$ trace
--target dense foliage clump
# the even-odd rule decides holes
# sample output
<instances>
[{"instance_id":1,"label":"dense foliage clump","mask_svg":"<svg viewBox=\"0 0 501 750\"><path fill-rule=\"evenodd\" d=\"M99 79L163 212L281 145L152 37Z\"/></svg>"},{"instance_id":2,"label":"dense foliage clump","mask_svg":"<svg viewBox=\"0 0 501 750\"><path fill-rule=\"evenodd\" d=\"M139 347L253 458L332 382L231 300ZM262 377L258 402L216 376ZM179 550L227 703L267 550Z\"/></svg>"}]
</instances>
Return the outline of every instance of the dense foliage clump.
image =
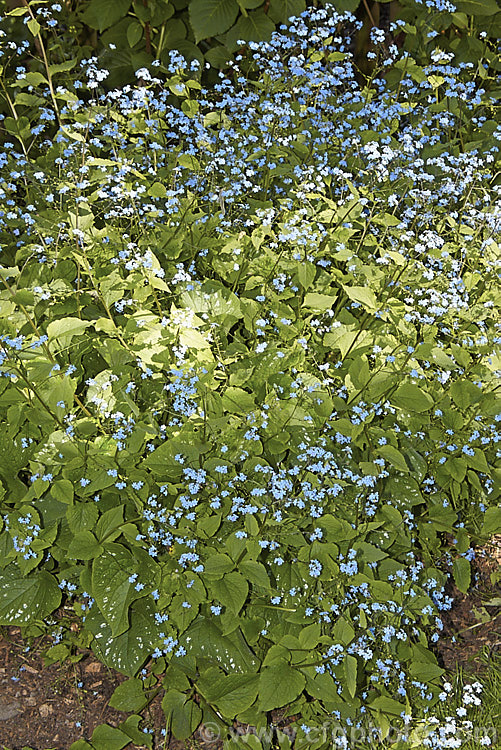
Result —
<instances>
[{"instance_id":1,"label":"dense foliage clump","mask_svg":"<svg viewBox=\"0 0 501 750\"><path fill-rule=\"evenodd\" d=\"M250 43L255 77L242 75L239 56L211 90L201 87L199 65L171 51L168 61L137 70L137 85L101 92L107 73L94 58L82 61L78 78L64 87L20 65L4 92L12 114L3 120L1 241L0 412L6 425L0 437L0 622L56 634L52 658L64 658L83 645L131 679L119 688L116 704L136 712L148 699L145 689L162 681L167 724L177 738L188 737L202 721L222 728L234 720L267 730L273 708L301 715L294 746L348 745L347 731L399 728L400 740L447 747L434 717L451 688L433 650L442 629L441 614L452 606L447 580L468 591L475 545L499 530L499 342L499 184L496 178L501 129L496 120L495 101L478 82L470 64L437 47L424 67L372 30L376 69L366 80L355 67L344 29L358 27L356 17L327 8L304 12L265 43ZM82 629L65 633L54 616L61 604L72 605ZM4 57L24 54L24 47L5 43ZM137 676L146 663L153 671L145 683Z\"/></svg>"}]
</instances>

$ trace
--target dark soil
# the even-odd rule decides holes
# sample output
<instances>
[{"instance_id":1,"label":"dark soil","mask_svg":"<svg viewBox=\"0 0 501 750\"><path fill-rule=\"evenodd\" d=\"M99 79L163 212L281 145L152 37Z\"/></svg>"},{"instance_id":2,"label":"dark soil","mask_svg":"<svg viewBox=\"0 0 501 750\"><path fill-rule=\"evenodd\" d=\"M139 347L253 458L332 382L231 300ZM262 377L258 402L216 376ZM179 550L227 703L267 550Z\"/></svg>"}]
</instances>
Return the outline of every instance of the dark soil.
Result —
<instances>
[{"instance_id":1,"label":"dark soil","mask_svg":"<svg viewBox=\"0 0 501 750\"><path fill-rule=\"evenodd\" d=\"M21 750L25 745L37 750L68 750L73 742L82 737L88 739L97 725L107 723L116 728L128 715L109 707L108 702L116 686L126 678L118 673L108 669L89 654L76 664L65 663L45 666L40 650L35 646L28 652L18 628L7 628L0 637L0 747L4 746L10 750ZM148 709L143 712L145 719L143 727L153 729L160 742L161 730L165 725L159 699L155 699Z\"/></svg>"},{"instance_id":2,"label":"dark soil","mask_svg":"<svg viewBox=\"0 0 501 750\"><path fill-rule=\"evenodd\" d=\"M472 583L468 594L461 593L454 584L450 583L450 589L447 593L455 598L452 609L441 616L445 628L437 645L437 649L444 668L453 671L460 665L467 674L478 675L485 667L485 662L478 659L479 653L491 653L501 648L501 582L501 536L495 536L489 545L477 550L475 559L472 563Z\"/></svg>"},{"instance_id":3,"label":"dark soil","mask_svg":"<svg viewBox=\"0 0 501 750\"><path fill-rule=\"evenodd\" d=\"M21 750L27 746L35 750L68 750L73 742L80 738L89 739L95 727L103 722L116 727L128 716L109 706L109 700L116 686L126 678L95 660L91 653L84 653L80 662L45 665L42 653L50 644L34 644L29 650L18 627L0 629L0 747L10 750ZM471 590L466 596L451 585L450 595L455 596L452 611L443 614L444 631L438 645L438 657L445 668L454 672L458 664L469 674L480 674L485 665L477 657L481 651L499 649L501 645L501 606L490 606L494 602L501 603L501 584L498 580L501 560L501 537L496 537L491 545L479 551L472 566L474 573ZM161 734L165 726L160 693L141 714L144 720L141 727L153 733L155 749L205 748L209 750L219 750L220 742L208 742L202 731L185 743L177 742Z\"/></svg>"}]
</instances>

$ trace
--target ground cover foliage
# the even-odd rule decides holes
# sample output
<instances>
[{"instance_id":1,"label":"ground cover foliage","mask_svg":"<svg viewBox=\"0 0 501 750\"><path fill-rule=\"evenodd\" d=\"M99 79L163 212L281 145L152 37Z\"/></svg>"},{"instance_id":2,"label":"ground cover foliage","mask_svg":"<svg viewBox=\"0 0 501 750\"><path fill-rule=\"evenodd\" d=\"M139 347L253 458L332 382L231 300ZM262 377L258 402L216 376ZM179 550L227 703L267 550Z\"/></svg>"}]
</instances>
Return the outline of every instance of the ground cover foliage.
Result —
<instances>
[{"instance_id":1,"label":"ground cover foliage","mask_svg":"<svg viewBox=\"0 0 501 750\"><path fill-rule=\"evenodd\" d=\"M366 79L355 70L344 29L357 28L356 17L324 8L307 11L264 43L250 43L256 75L242 76L238 58L210 91L200 84L200 65L174 53L137 73L138 85L102 92L107 75L95 59L83 60L73 81L61 68L44 76L19 65L3 89L11 114L3 120L1 241L0 434L0 625L22 625L28 635L52 630L59 641L48 654L52 659L79 658L78 648L90 647L100 660L130 677L114 695L114 706L137 713L160 686L168 731L183 740L203 722L223 734L234 720L267 730L274 708L301 716L293 737L295 747L349 746L348 729L402 730L397 746L445 747L472 729L466 712L477 704L481 685L465 688L464 706L451 721L436 720L453 689L433 650L442 630L441 614L453 604L445 588L451 577L462 592L469 589L474 547L500 530L499 489L499 184L496 165L501 134L494 96L487 92L494 56L473 66L437 46L423 66L372 30L374 71ZM105 727L73 749L123 747L131 740L151 743L134 716L120 729ZM82 627L66 631L57 625L56 612L72 604ZM27 46L2 40L6 70ZM275 738L285 750L292 740L278 731ZM238 738L243 747L260 741Z\"/></svg>"}]
</instances>

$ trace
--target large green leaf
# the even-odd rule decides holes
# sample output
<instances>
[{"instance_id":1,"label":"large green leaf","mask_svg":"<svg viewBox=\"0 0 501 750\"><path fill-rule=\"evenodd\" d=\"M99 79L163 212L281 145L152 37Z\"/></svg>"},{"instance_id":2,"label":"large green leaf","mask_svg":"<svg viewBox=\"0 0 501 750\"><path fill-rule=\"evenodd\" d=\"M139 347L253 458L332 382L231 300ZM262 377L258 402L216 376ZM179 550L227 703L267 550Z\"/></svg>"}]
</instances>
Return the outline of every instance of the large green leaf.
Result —
<instances>
[{"instance_id":1,"label":"large green leaf","mask_svg":"<svg viewBox=\"0 0 501 750\"><path fill-rule=\"evenodd\" d=\"M230 719L249 708L254 702L258 694L259 678L258 674L232 674L228 675L214 674L210 672L201 688L204 696L208 702L215 705L220 712Z\"/></svg>"},{"instance_id":2,"label":"large green leaf","mask_svg":"<svg viewBox=\"0 0 501 750\"><path fill-rule=\"evenodd\" d=\"M469 561L464 557L457 557L453 563L453 574L456 585L461 592L466 594L470 586L471 578L471 566Z\"/></svg>"},{"instance_id":3,"label":"large green leaf","mask_svg":"<svg viewBox=\"0 0 501 750\"><path fill-rule=\"evenodd\" d=\"M371 709L380 711L386 714L391 714L397 716L399 716L405 711L406 707L392 698L385 696L379 696L374 699L370 705Z\"/></svg>"},{"instance_id":4,"label":"large green leaf","mask_svg":"<svg viewBox=\"0 0 501 750\"><path fill-rule=\"evenodd\" d=\"M455 2L456 10L470 15L481 15L485 16L492 15L501 11L501 6L494 0L456 0Z\"/></svg>"},{"instance_id":5,"label":"large green leaf","mask_svg":"<svg viewBox=\"0 0 501 750\"><path fill-rule=\"evenodd\" d=\"M195 37L196 43L211 36L216 36L222 34L230 28L236 20L239 11L238 0L191 0L189 7L189 13L190 21Z\"/></svg>"},{"instance_id":6,"label":"large green leaf","mask_svg":"<svg viewBox=\"0 0 501 750\"><path fill-rule=\"evenodd\" d=\"M191 736L199 724L202 718L202 713L199 707L183 693L176 690L169 690L164 696L162 700L162 705L168 727L176 739L183 740Z\"/></svg>"},{"instance_id":7,"label":"large green leaf","mask_svg":"<svg viewBox=\"0 0 501 750\"><path fill-rule=\"evenodd\" d=\"M121 711L134 712L141 711L146 704L148 700L143 688L143 681L137 678L132 678L120 684L116 687L109 701L109 705Z\"/></svg>"},{"instance_id":8,"label":"large green leaf","mask_svg":"<svg viewBox=\"0 0 501 750\"><path fill-rule=\"evenodd\" d=\"M117 23L122 18L126 15L131 4L131 0L92 0L87 5L84 12L81 17L85 23L101 32Z\"/></svg>"},{"instance_id":9,"label":"large green leaf","mask_svg":"<svg viewBox=\"0 0 501 750\"><path fill-rule=\"evenodd\" d=\"M228 609L235 614L238 614L244 603L247 597L248 591L248 584L245 578L239 572L229 572L220 579L213 582L209 588L214 598L218 600Z\"/></svg>"},{"instance_id":10,"label":"large green leaf","mask_svg":"<svg viewBox=\"0 0 501 750\"><path fill-rule=\"evenodd\" d=\"M70 530L75 534L88 530L93 529L98 517L98 510L95 503L84 503L80 502L69 507L66 513L66 516Z\"/></svg>"},{"instance_id":11,"label":"large green leaf","mask_svg":"<svg viewBox=\"0 0 501 750\"><path fill-rule=\"evenodd\" d=\"M103 549L101 545L97 541L93 533L89 531L81 531L75 535L68 549L68 557L83 560L89 560L97 557L102 553Z\"/></svg>"},{"instance_id":12,"label":"large green leaf","mask_svg":"<svg viewBox=\"0 0 501 750\"><path fill-rule=\"evenodd\" d=\"M49 340L56 339L58 343L61 347L66 347L74 336L82 334L91 325L90 321L81 320L80 318L70 317L66 317L49 323L47 327L47 333Z\"/></svg>"},{"instance_id":13,"label":"large green leaf","mask_svg":"<svg viewBox=\"0 0 501 750\"><path fill-rule=\"evenodd\" d=\"M222 635L220 628L212 621L203 617L198 617L180 638L180 642L187 650L187 656L202 662L207 662L220 667L230 673L243 673L256 671L259 663L238 630L226 636Z\"/></svg>"},{"instance_id":14,"label":"large green leaf","mask_svg":"<svg viewBox=\"0 0 501 750\"><path fill-rule=\"evenodd\" d=\"M130 743L130 738L120 730L107 724L101 724L96 727L91 737L92 747L95 750L120 750Z\"/></svg>"},{"instance_id":15,"label":"large green leaf","mask_svg":"<svg viewBox=\"0 0 501 750\"><path fill-rule=\"evenodd\" d=\"M224 409L229 412L235 414L248 414L256 408L256 405L253 396L239 387L230 386L225 391L222 397L222 404Z\"/></svg>"},{"instance_id":16,"label":"large green leaf","mask_svg":"<svg viewBox=\"0 0 501 750\"><path fill-rule=\"evenodd\" d=\"M306 683L305 677L302 673L286 664L281 664L274 666L266 667L260 674L259 690L260 710L267 711L275 709L290 703L295 700L302 691Z\"/></svg>"},{"instance_id":17,"label":"large green leaf","mask_svg":"<svg viewBox=\"0 0 501 750\"><path fill-rule=\"evenodd\" d=\"M409 469L403 454L397 449L393 446L389 444L378 447L377 450L378 454L395 466L398 470L407 473L409 472Z\"/></svg>"},{"instance_id":18,"label":"large green leaf","mask_svg":"<svg viewBox=\"0 0 501 750\"><path fill-rule=\"evenodd\" d=\"M159 636L159 630L155 622L155 609L150 599L144 598L132 604L129 615L130 627L121 635L113 637L110 628L95 605L86 616L85 625L94 636L92 646L96 654L107 666L131 677L135 676L146 659L153 651L158 642Z\"/></svg>"},{"instance_id":19,"label":"large green leaf","mask_svg":"<svg viewBox=\"0 0 501 750\"><path fill-rule=\"evenodd\" d=\"M429 409L433 406L434 402L431 396L418 386L410 383L405 383L399 386L391 398L392 403L401 408L410 411L423 412Z\"/></svg>"},{"instance_id":20,"label":"large green leaf","mask_svg":"<svg viewBox=\"0 0 501 750\"><path fill-rule=\"evenodd\" d=\"M355 302L360 304L367 309L372 312L377 309L377 303L375 295L373 291L367 287L354 286L342 285L345 292L350 299Z\"/></svg>"},{"instance_id":21,"label":"large green leaf","mask_svg":"<svg viewBox=\"0 0 501 750\"><path fill-rule=\"evenodd\" d=\"M485 514L481 532L483 535L490 536L493 534L499 533L501 530L501 508L495 506L488 508Z\"/></svg>"},{"instance_id":22,"label":"large green leaf","mask_svg":"<svg viewBox=\"0 0 501 750\"><path fill-rule=\"evenodd\" d=\"M346 655L344 661L344 667L346 683L346 686L351 697L354 697L356 691L357 679L357 658L351 655Z\"/></svg>"},{"instance_id":23,"label":"large green leaf","mask_svg":"<svg viewBox=\"0 0 501 750\"><path fill-rule=\"evenodd\" d=\"M459 408L466 408L472 404L478 402L482 397L482 390L472 382L467 380L457 380L452 385L450 389L451 395L454 402Z\"/></svg>"},{"instance_id":24,"label":"large green leaf","mask_svg":"<svg viewBox=\"0 0 501 750\"><path fill-rule=\"evenodd\" d=\"M268 12L271 19L278 24L285 23L293 16L298 16L304 10L306 5L305 0L271 0L269 6ZM335 7L337 8L337 3Z\"/></svg>"},{"instance_id":25,"label":"large green leaf","mask_svg":"<svg viewBox=\"0 0 501 750\"><path fill-rule=\"evenodd\" d=\"M189 291L182 292L181 299L183 305L197 313L209 315L211 321L217 322L226 329L231 327L242 315L239 299L231 290L216 281L209 280L204 282L201 286Z\"/></svg>"},{"instance_id":26,"label":"large green leaf","mask_svg":"<svg viewBox=\"0 0 501 750\"><path fill-rule=\"evenodd\" d=\"M61 591L54 577L45 571L36 571L26 577L22 576L16 565L10 565L0 573L0 625L23 625L44 618L58 607L61 601Z\"/></svg>"},{"instance_id":27,"label":"large green leaf","mask_svg":"<svg viewBox=\"0 0 501 750\"><path fill-rule=\"evenodd\" d=\"M124 546L114 543L110 543L105 546L104 552L94 560L92 571L92 593L100 610L111 628L113 638L125 632L128 627L128 609L133 600L140 595L134 588L134 583L128 580L133 572L136 564L132 555Z\"/></svg>"}]
</instances>

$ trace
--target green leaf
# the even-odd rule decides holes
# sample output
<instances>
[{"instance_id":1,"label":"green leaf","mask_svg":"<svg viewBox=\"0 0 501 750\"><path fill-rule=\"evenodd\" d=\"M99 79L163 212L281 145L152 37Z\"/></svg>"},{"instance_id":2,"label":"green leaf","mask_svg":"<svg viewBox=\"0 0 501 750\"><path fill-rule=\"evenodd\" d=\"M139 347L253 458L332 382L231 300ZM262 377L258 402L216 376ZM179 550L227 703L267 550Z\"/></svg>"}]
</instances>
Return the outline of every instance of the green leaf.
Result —
<instances>
[{"instance_id":1,"label":"green leaf","mask_svg":"<svg viewBox=\"0 0 501 750\"><path fill-rule=\"evenodd\" d=\"M494 534L501 532L501 508L497 507L491 507L486 510L482 527L481 531L482 535L492 536Z\"/></svg>"},{"instance_id":2,"label":"green leaf","mask_svg":"<svg viewBox=\"0 0 501 750\"><path fill-rule=\"evenodd\" d=\"M59 502L69 505L73 504L74 491L72 482L66 479L59 479L53 483L50 489L50 493L53 498Z\"/></svg>"},{"instance_id":3,"label":"green leaf","mask_svg":"<svg viewBox=\"0 0 501 750\"><path fill-rule=\"evenodd\" d=\"M250 41L268 41L271 37L271 35L275 29L275 25L269 16L262 9L248 13L247 16L240 16L237 22L227 33L225 37L225 45L231 51L237 48L239 40Z\"/></svg>"},{"instance_id":4,"label":"green leaf","mask_svg":"<svg viewBox=\"0 0 501 750\"><path fill-rule=\"evenodd\" d=\"M96 727L91 737L92 747L96 750L120 750L130 743L130 738L121 731L106 724L101 724Z\"/></svg>"},{"instance_id":5,"label":"green leaf","mask_svg":"<svg viewBox=\"0 0 501 750\"><path fill-rule=\"evenodd\" d=\"M327 295L316 293L307 293L304 298L303 307L306 307L318 310L326 310L331 309L336 301L337 297L336 295Z\"/></svg>"},{"instance_id":6,"label":"green leaf","mask_svg":"<svg viewBox=\"0 0 501 750\"><path fill-rule=\"evenodd\" d=\"M77 62L77 58L72 58L74 59L67 60L61 63L49 65L49 71L51 76L52 76L60 72L66 72L73 69Z\"/></svg>"},{"instance_id":7,"label":"green leaf","mask_svg":"<svg viewBox=\"0 0 501 750\"><path fill-rule=\"evenodd\" d=\"M309 288L313 282L315 278L317 270L316 266L312 263L308 261L300 263L298 270L298 275L299 281L301 285L305 290Z\"/></svg>"},{"instance_id":8,"label":"green leaf","mask_svg":"<svg viewBox=\"0 0 501 750\"><path fill-rule=\"evenodd\" d=\"M195 36L195 41L197 44L203 39L222 34L232 26L236 19L239 12L239 8L237 0L191 0L189 7L189 13L190 23Z\"/></svg>"},{"instance_id":9,"label":"green leaf","mask_svg":"<svg viewBox=\"0 0 501 750\"><path fill-rule=\"evenodd\" d=\"M305 9L306 5L305 0L271 0L268 12L272 20L277 24L287 23L288 20L293 16L299 16Z\"/></svg>"},{"instance_id":10,"label":"green leaf","mask_svg":"<svg viewBox=\"0 0 501 750\"><path fill-rule=\"evenodd\" d=\"M215 553L209 557L204 566L205 575L214 576L218 578L222 578L224 574L232 570L236 566L228 555Z\"/></svg>"},{"instance_id":11,"label":"green leaf","mask_svg":"<svg viewBox=\"0 0 501 750\"><path fill-rule=\"evenodd\" d=\"M162 706L166 719L167 725L175 738L179 740L184 740L192 735L202 720L202 712L198 706L184 694L176 690L169 690L164 696L162 700Z\"/></svg>"},{"instance_id":12,"label":"green leaf","mask_svg":"<svg viewBox=\"0 0 501 750\"><path fill-rule=\"evenodd\" d=\"M345 617L340 617L336 622L332 631L332 637L337 641L347 646L353 639L355 635L355 632L352 626Z\"/></svg>"},{"instance_id":13,"label":"green leaf","mask_svg":"<svg viewBox=\"0 0 501 750\"><path fill-rule=\"evenodd\" d=\"M99 519L95 528L95 532L99 542L107 541L112 542L121 534L122 530L121 526L124 522L124 505L118 505L106 511Z\"/></svg>"},{"instance_id":14,"label":"green leaf","mask_svg":"<svg viewBox=\"0 0 501 750\"><path fill-rule=\"evenodd\" d=\"M466 461L461 458L452 457L447 460L444 467L449 474L458 482L461 483L464 479L466 475L467 469L467 465Z\"/></svg>"},{"instance_id":15,"label":"green leaf","mask_svg":"<svg viewBox=\"0 0 501 750\"><path fill-rule=\"evenodd\" d=\"M230 675L219 675L211 678L209 683L204 691L204 695L208 702L216 705L219 711L224 714L227 718L232 719L238 714L244 711L253 704L258 694L259 682L259 676L255 674L232 674Z\"/></svg>"},{"instance_id":16,"label":"green leaf","mask_svg":"<svg viewBox=\"0 0 501 750\"><path fill-rule=\"evenodd\" d=\"M86 6L81 18L87 25L101 32L108 28L117 24L119 20L126 16L131 4L131 0L91 0Z\"/></svg>"},{"instance_id":17,"label":"green leaf","mask_svg":"<svg viewBox=\"0 0 501 750\"><path fill-rule=\"evenodd\" d=\"M405 410L419 412L423 412L431 408L434 403L432 397L418 386L410 383L406 383L399 386L391 398L391 402L395 405Z\"/></svg>"},{"instance_id":18,"label":"green leaf","mask_svg":"<svg viewBox=\"0 0 501 750\"><path fill-rule=\"evenodd\" d=\"M245 560L239 564L239 571L253 584L268 589L270 588L270 581L264 565L258 562Z\"/></svg>"},{"instance_id":19,"label":"green leaf","mask_svg":"<svg viewBox=\"0 0 501 750\"><path fill-rule=\"evenodd\" d=\"M214 581L209 587L214 599L218 600L233 613L236 614L240 611L248 595L248 585L246 579L239 573L235 572L231 572L224 575L222 579Z\"/></svg>"},{"instance_id":20,"label":"green leaf","mask_svg":"<svg viewBox=\"0 0 501 750\"><path fill-rule=\"evenodd\" d=\"M351 697L355 696L357 681L357 658L351 655L346 655L344 659L344 667L346 683L347 690Z\"/></svg>"},{"instance_id":21,"label":"green leaf","mask_svg":"<svg viewBox=\"0 0 501 750\"><path fill-rule=\"evenodd\" d=\"M66 317L68 318L59 319L48 324L47 329L47 333L49 340L56 340L61 347L65 347L69 345L74 336L83 334L87 328L91 325L90 321L87 321L72 317Z\"/></svg>"},{"instance_id":22,"label":"green leaf","mask_svg":"<svg viewBox=\"0 0 501 750\"><path fill-rule=\"evenodd\" d=\"M280 664L275 666L265 667L260 674L259 689L259 708L263 711L269 711L288 704L295 700L300 694L305 686L306 682L304 675L302 673L286 664Z\"/></svg>"},{"instance_id":23,"label":"green leaf","mask_svg":"<svg viewBox=\"0 0 501 750\"><path fill-rule=\"evenodd\" d=\"M129 47L133 48L141 39L143 35L143 28L140 23L136 21L132 21L129 25L127 29L127 39Z\"/></svg>"},{"instance_id":24,"label":"green leaf","mask_svg":"<svg viewBox=\"0 0 501 750\"><path fill-rule=\"evenodd\" d=\"M326 347L340 350L343 359L357 338L362 341L364 335L360 335L360 330L350 324L350 327L342 324L325 334L323 342ZM387 388L387 381L385 378L385 385Z\"/></svg>"},{"instance_id":25,"label":"green leaf","mask_svg":"<svg viewBox=\"0 0 501 750\"><path fill-rule=\"evenodd\" d=\"M97 605L111 628L113 637L120 635L129 628L128 611L131 602L140 595L134 590L134 583L129 582L129 578L134 571L135 563L133 556L124 546L114 543L108 543L105 548L104 553L94 560L92 570L92 593Z\"/></svg>"},{"instance_id":26,"label":"green leaf","mask_svg":"<svg viewBox=\"0 0 501 750\"><path fill-rule=\"evenodd\" d=\"M131 678L120 684L116 687L109 701L109 705L118 710L129 712L139 712L147 704L148 700L143 688L143 681L137 678Z\"/></svg>"},{"instance_id":27,"label":"green leaf","mask_svg":"<svg viewBox=\"0 0 501 750\"><path fill-rule=\"evenodd\" d=\"M386 696L379 696L373 700L369 707L374 710L374 709L386 714L391 714L396 716L400 716L402 712L405 712L406 706L393 699Z\"/></svg>"},{"instance_id":28,"label":"green leaf","mask_svg":"<svg viewBox=\"0 0 501 750\"><path fill-rule=\"evenodd\" d=\"M464 557L458 557L453 562L453 570L454 580L458 589L462 592L466 594L470 586L471 580L471 566L469 561Z\"/></svg>"},{"instance_id":29,"label":"green leaf","mask_svg":"<svg viewBox=\"0 0 501 750\"><path fill-rule=\"evenodd\" d=\"M331 514L326 514L320 518L318 522L320 527L324 529L328 535L328 540L334 542L338 542L352 539L357 535L357 531L351 527L351 525L346 520L336 517Z\"/></svg>"},{"instance_id":30,"label":"green leaf","mask_svg":"<svg viewBox=\"0 0 501 750\"><path fill-rule=\"evenodd\" d=\"M458 12L462 12L472 16L489 16L499 12L501 9L496 0L456 0L454 4Z\"/></svg>"},{"instance_id":31,"label":"green leaf","mask_svg":"<svg viewBox=\"0 0 501 750\"><path fill-rule=\"evenodd\" d=\"M321 628L319 624L315 623L302 629L298 636L301 644L303 648L309 649L313 649L318 644L321 634Z\"/></svg>"},{"instance_id":32,"label":"green leaf","mask_svg":"<svg viewBox=\"0 0 501 750\"><path fill-rule=\"evenodd\" d=\"M360 560L368 563L375 562L385 558L388 554L382 550L378 547L374 545L367 542L362 541L358 541L354 543L353 548L361 551Z\"/></svg>"},{"instance_id":33,"label":"green leaf","mask_svg":"<svg viewBox=\"0 0 501 750\"><path fill-rule=\"evenodd\" d=\"M145 661L151 654L158 641L159 636L158 627L155 622L155 607L149 598L144 598L132 604L129 614L130 626L127 631L116 637L112 637L111 629L106 623L97 607L93 606L86 616L86 627L95 636L91 646L99 659L107 666L131 677L135 676Z\"/></svg>"},{"instance_id":34,"label":"green leaf","mask_svg":"<svg viewBox=\"0 0 501 750\"><path fill-rule=\"evenodd\" d=\"M98 517L98 510L95 503L84 503L80 502L69 507L66 513L66 516L70 530L75 534L79 532L92 529L94 527Z\"/></svg>"},{"instance_id":35,"label":"green leaf","mask_svg":"<svg viewBox=\"0 0 501 750\"><path fill-rule=\"evenodd\" d=\"M41 620L55 610L61 602L61 591L54 577L45 571L36 571L26 577L22 576L17 566L10 565L0 572L0 625L24 625L37 620Z\"/></svg>"},{"instance_id":36,"label":"green leaf","mask_svg":"<svg viewBox=\"0 0 501 750\"><path fill-rule=\"evenodd\" d=\"M240 388L232 386L228 386L222 396L222 404L224 409L229 412L235 414L248 414L254 410L256 406L253 396L246 391Z\"/></svg>"},{"instance_id":37,"label":"green leaf","mask_svg":"<svg viewBox=\"0 0 501 750\"><path fill-rule=\"evenodd\" d=\"M460 408L466 408L474 403L478 402L482 398L483 394L481 389L470 381L458 380L451 385L450 392L454 403Z\"/></svg>"},{"instance_id":38,"label":"green leaf","mask_svg":"<svg viewBox=\"0 0 501 750\"><path fill-rule=\"evenodd\" d=\"M409 672L414 678L424 682L428 682L442 676L446 671L440 667L435 663L431 661L412 661L409 668Z\"/></svg>"},{"instance_id":39,"label":"green leaf","mask_svg":"<svg viewBox=\"0 0 501 750\"><path fill-rule=\"evenodd\" d=\"M366 287L342 285L342 287L349 298L353 301L358 303L371 312L377 311L377 302L373 291Z\"/></svg>"},{"instance_id":40,"label":"green leaf","mask_svg":"<svg viewBox=\"0 0 501 750\"><path fill-rule=\"evenodd\" d=\"M159 198L164 198L167 191L165 185L159 182L154 182L148 190L148 195Z\"/></svg>"},{"instance_id":41,"label":"green leaf","mask_svg":"<svg viewBox=\"0 0 501 750\"><path fill-rule=\"evenodd\" d=\"M336 10L340 13L347 11L353 12L357 10L362 0L336 0L335 4Z\"/></svg>"},{"instance_id":42,"label":"green leaf","mask_svg":"<svg viewBox=\"0 0 501 750\"><path fill-rule=\"evenodd\" d=\"M68 549L68 556L71 558L86 560L92 559L99 556L103 552L103 547L98 543L94 534L89 531L82 531L77 533L76 533Z\"/></svg>"},{"instance_id":43,"label":"green leaf","mask_svg":"<svg viewBox=\"0 0 501 750\"><path fill-rule=\"evenodd\" d=\"M230 328L242 315L239 298L230 290L217 281L210 280L205 282L199 287L191 291L186 291L181 294L181 300L184 306L191 309L196 313L207 313L210 319L220 324L226 329ZM213 112L216 122L219 123L221 115L219 112ZM211 116L206 114L206 120Z\"/></svg>"},{"instance_id":44,"label":"green leaf","mask_svg":"<svg viewBox=\"0 0 501 750\"><path fill-rule=\"evenodd\" d=\"M257 670L258 663L252 652L238 632L227 636L223 636L220 629L213 621L203 617L199 617L190 626L180 639L180 644L187 648L189 656L194 657L199 662L212 662L215 666L219 666L227 672L236 673L244 673Z\"/></svg>"},{"instance_id":45,"label":"green leaf","mask_svg":"<svg viewBox=\"0 0 501 750\"><path fill-rule=\"evenodd\" d=\"M264 0L238 0L239 6L249 10L255 9L256 8L263 4Z\"/></svg>"},{"instance_id":46,"label":"green leaf","mask_svg":"<svg viewBox=\"0 0 501 750\"><path fill-rule=\"evenodd\" d=\"M70 746L70 750L93 750L93 749L92 745L85 740L84 739L80 739L76 741ZM25 750L25 748L22 749Z\"/></svg>"},{"instance_id":47,"label":"green leaf","mask_svg":"<svg viewBox=\"0 0 501 750\"><path fill-rule=\"evenodd\" d=\"M40 31L40 25L36 19L32 18L29 18L31 19L27 22L27 26L30 32L33 36L33 37L37 37Z\"/></svg>"},{"instance_id":48,"label":"green leaf","mask_svg":"<svg viewBox=\"0 0 501 750\"><path fill-rule=\"evenodd\" d=\"M179 332L180 344L190 349L200 350L205 349L210 349L210 344L208 340L200 331L191 328L187 328Z\"/></svg>"},{"instance_id":49,"label":"green leaf","mask_svg":"<svg viewBox=\"0 0 501 750\"><path fill-rule=\"evenodd\" d=\"M402 453L393 446L389 444L377 447L377 453L386 460L387 460L400 471L407 473L409 473L409 468Z\"/></svg>"},{"instance_id":50,"label":"green leaf","mask_svg":"<svg viewBox=\"0 0 501 750\"><path fill-rule=\"evenodd\" d=\"M143 722L143 717L138 715L130 715L124 722L120 723L119 727L138 747L146 747L150 750L152 750L153 742L153 738L151 734L143 732L138 726Z\"/></svg>"}]
</instances>

